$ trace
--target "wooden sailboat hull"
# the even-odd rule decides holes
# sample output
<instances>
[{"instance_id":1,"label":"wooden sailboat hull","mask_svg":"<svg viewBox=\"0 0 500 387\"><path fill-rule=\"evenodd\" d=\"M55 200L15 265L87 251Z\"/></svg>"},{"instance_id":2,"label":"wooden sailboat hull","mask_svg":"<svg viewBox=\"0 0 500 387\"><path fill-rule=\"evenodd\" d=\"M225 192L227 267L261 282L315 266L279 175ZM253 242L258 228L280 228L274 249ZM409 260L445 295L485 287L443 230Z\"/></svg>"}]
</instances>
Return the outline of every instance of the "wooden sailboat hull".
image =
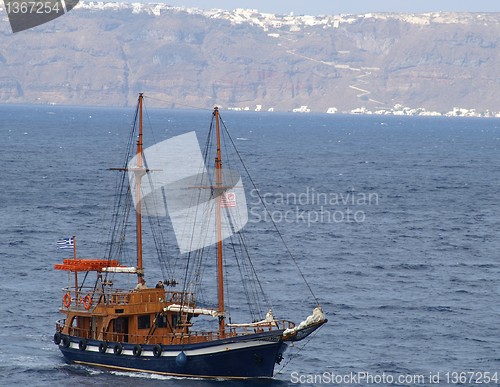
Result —
<instances>
[{"instance_id":1,"label":"wooden sailboat hull","mask_svg":"<svg viewBox=\"0 0 500 387\"><path fill-rule=\"evenodd\" d=\"M280 335L273 334L248 335L206 343L181 345L162 345L160 351L153 345L142 345L139 350L137 345L124 343L106 343L105 349L102 341L92 340L85 340L82 345L82 338L62 335L59 347L67 362L130 371L148 372L167 375L212 378L239 378L272 377L275 364L280 361L287 346L281 339ZM117 347L121 349L121 353L117 354Z\"/></svg>"}]
</instances>

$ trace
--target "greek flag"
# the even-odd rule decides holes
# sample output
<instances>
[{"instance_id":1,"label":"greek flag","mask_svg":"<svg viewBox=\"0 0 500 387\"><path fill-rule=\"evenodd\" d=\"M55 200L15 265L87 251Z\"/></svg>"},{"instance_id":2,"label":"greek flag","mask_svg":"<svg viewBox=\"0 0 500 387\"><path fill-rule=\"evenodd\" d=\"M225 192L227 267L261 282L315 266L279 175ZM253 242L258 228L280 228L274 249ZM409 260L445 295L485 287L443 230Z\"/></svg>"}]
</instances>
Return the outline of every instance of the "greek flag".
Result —
<instances>
[{"instance_id":1,"label":"greek flag","mask_svg":"<svg viewBox=\"0 0 500 387\"><path fill-rule=\"evenodd\" d=\"M58 248L63 249L73 249L74 247L74 237L69 237L71 238L66 238L58 240L57 242Z\"/></svg>"}]
</instances>

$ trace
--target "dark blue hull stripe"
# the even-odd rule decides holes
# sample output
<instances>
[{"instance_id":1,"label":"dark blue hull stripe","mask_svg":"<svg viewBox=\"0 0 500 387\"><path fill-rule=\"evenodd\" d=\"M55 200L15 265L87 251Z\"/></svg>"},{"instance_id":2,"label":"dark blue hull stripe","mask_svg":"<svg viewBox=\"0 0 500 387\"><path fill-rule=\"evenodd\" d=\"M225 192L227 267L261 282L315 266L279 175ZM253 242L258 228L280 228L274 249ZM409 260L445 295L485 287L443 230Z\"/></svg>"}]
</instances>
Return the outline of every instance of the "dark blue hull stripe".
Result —
<instances>
[{"instance_id":1,"label":"dark blue hull stripe","mask_svg":"<svg viewBox=\"0 0 500 387\"><path fill-rule=\"evenodd\" d=\"M281 341L275 331L274 335L254 335L232 339L220 340L212 343L194 344L182 346L162 345L161 354L155 353L153 345L145 345L141 347L140 356L134 349L134 345L128 344L108 343L105 350L98 347L102 342L91 340L86 341L83 347L78 337L70 337L69 344L63 340L59 346L62 353L69 362L122 370L148 372L176 376L206 377L213 378L235 378L272 377L276 360L280 359L287 346ZM120 354L115 354L115 348L118 344L122 350ZM185 355L184 359L180 358L181 350Z\"/></svg>"}]
</instances>

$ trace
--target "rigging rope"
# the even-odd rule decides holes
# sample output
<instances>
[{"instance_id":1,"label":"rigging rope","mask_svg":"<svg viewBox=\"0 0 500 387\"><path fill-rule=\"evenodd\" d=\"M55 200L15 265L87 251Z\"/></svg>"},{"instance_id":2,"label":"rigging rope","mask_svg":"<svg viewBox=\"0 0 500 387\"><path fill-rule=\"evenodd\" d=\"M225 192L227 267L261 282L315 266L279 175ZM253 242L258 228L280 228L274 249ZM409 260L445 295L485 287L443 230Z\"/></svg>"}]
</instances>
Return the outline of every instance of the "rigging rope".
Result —
<instances>
[{"instance_id":1,"label":"rigging rope","mask_svg":"<svg viewBox=\"0 0 500 387\"><path fill-rule=\"evenodd\" d=\"M249 179L254 187L259 199L263 206L266 213L269 217L278 235L284 246L289 257L291 258L308 289L315 301L316 305L320 305L319 301L305 277L297 261L289 249L278 227L266 205L248 169L243 161L242 157L239 152L225 124L222 119L220 119L221 123L231 142Z\"/></svg>"},{"instance_id":2,"label":"rigging rope","mask_svg":"<svg viewBox=\"0 0 500 387\"><path fill-rule=\"evenodd\" d=\"M109 260L116 258L119 259L124 250L124 237L127 226L127 221L131 208L131 199L128 194L130 190L127 183L127 173L120 173L116 179L116 186L115 190L118 194L115 199L111 220L112 226L108 235L108 241L105 256ZM139 113L139 104L137 104L131 127L124 159L122 163L122 168L125 170L132 153L134 145L134 137L137 127L137 120ZM119 218L120 214L120 208L124 207L123 215L122 219ZM104 279L108 279L108 273L107 272Z\"/></svg>"},{"instance_id":3,"label":"rigging rope","mask_svg":"<svg viewBox=\"0 0 500 387\"><path fill-rule=\"evenodd\" d=\"M323 326L323 325L317 329L310 335L306 339L303 344L297 351L297 352L292 355L293 354L290 354L288 359L285 363L279 370L280 371L276 372L275 376L281 374L283 371L288 365L305 347L310 342Z\"/></svg>"}]
</instances>

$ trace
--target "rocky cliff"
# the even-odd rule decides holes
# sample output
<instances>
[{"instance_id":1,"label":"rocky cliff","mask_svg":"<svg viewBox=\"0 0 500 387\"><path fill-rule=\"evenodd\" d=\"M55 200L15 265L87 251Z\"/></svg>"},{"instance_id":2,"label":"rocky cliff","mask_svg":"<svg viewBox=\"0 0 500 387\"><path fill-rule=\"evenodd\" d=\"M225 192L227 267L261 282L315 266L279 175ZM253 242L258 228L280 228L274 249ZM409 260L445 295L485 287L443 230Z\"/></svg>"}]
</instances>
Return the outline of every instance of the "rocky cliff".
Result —
<instances>
[{"instance_id":1,"label":"rocky cliff","mask_svg":"<svg viewBox=\"0 0 500 387\"><path fill-rule=\"evenodd\" d=\"M395 14L341 15L320 17L261 14L254 10L206 11L157 5L83 3L64 16L36 28L13 34L9 27L5 11L1 11L0 68L0 103L40 103L110 105L132 105L141 90L150 97L149 104L173 107L212 107L215 103L227 108L262 105L262 109L287 111L307 104L312 111L322 112L333 106L342 112L363 106L374 111L399 104L446 112L455 106L500 112L500 14L430 14L408 15Z\"/></svg>"}]
</instances>

